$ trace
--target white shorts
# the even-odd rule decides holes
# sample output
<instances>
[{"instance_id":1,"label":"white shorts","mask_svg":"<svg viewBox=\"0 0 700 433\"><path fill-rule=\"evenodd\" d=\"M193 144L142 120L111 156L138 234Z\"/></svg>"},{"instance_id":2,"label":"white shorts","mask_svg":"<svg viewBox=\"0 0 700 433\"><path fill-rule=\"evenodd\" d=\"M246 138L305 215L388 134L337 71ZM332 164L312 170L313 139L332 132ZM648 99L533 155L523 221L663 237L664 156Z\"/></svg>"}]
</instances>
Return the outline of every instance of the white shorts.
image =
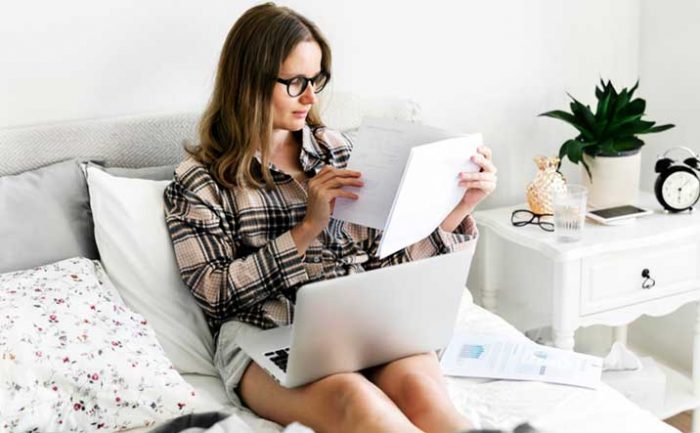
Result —
<instances>
[{"instance_id":1,"label":"white shorts","mask_svg":"<svg viewBox=\"0 0 700 433\"><path fill-rule=\"evenodd\" d=\"M223 381L227 395L233 404L237 407L243 409L247 409L242 402L238 393L238 388L243 375L250 364L253 360L245 353L244 353L236 343L237 338L244 333L255 332L260 332L259 328L253 326L242 322L231 320L223 324L220 329L217 339L216 350L214 356L214 364L218 371Z\"/></svg>"}]
</instances>

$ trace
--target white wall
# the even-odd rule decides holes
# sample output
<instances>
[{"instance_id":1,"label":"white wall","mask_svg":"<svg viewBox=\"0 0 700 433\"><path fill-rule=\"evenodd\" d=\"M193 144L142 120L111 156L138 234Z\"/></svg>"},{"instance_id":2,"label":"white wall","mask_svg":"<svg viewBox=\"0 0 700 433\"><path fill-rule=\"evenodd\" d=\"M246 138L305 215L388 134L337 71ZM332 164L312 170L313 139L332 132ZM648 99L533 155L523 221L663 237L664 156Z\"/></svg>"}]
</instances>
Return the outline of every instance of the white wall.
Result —
<instances>
[{"instance_id":1,"label":"white wall","mask_svg":"<svg viewBox=\"0 0 700 433\"><path fill-rule=\"evenodd\" d=\"M566 90L587 103L594 100L593 88L600 76L628 86L637 79L639 60L639 4L633 0L527 0L459 1L439 0L415 2L387 1L292 0L285 3L312 18L326 34L334 50L334 89L359 93L400 96L414 99L422 105L424 122L458 130L483 132L500 169L499 189L484 207L524 201L524 188L536 173L532 158L539 153L556 154L560 143L574 135L573 129L554 120L535 117L541 112L567 106ZM5 4L0 17L0 127L64 120L152 112L200 110L208 98L220 47L235 18L256 2L212 0L205 2L165 0L136 1L132 0L69 0L58 2L32 0ZM578 178L578 169L566 168L572 179Z\"/></svg>"},{"instance_id":2,"label":"white wall","mask_svg":"<svg viewBox=\"0 0 700 433\"><path fill-rule=\"evenodd\" d=\"M648 145L643 152L643 164L651 168L658 154L673 146L683 145L700 152L700 85L697 72L700 68L700 52L696 46L700 38L700 2L693 0L676 0L672 2L660 2L652 0L642 0L640 19L641 32L640 73L648 105L647 113L651 119L664 123L675 123L677 127L662 134L649 136ZM692 335L698 310L694 303L683 307L673 314L662 318L642 318L633 325L629 335L633 342L664 358L670 363L687 371L691 371ZM643 173L643 185L651 189L656 176L651 169Z\"/></svg>"},{"instance_id":3,"label":"white wall","mask_svg":"<svg viewBox=\"0 0 700 433\"><path fill-rule=\"evenodd\" d=\"M697 24L700 19L700 3L696 0L675 0L671 2L661 2L650 0L642 0L640 18L640 77L644 92L643 96L647 101L647 113L650 119L662 123L674 123L677 127L661 134L647 136L643 157L646 166L652 167L656 157L670 147L683 145L691 148L696 152L700 151L700 126L697 121L700 116L700 82L697 78L700 67L700 55L697 44L700 39L700 28ZM653 190L653 183L656 177L653 169L643 172L643 185L646 189ZM681 152L679 156L685 158Z\"/></svg>"}]
</instances>

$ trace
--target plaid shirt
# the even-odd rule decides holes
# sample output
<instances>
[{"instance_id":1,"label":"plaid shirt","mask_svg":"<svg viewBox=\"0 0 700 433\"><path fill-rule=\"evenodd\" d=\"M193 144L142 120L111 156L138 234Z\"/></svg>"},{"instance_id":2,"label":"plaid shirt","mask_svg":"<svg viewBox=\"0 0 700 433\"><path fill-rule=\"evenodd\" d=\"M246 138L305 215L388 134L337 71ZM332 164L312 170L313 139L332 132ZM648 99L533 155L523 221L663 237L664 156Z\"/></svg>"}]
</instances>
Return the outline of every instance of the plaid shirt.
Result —
<instances>
[{"instance_id":1,"label":"plaid shirt","mask_svg":"<svg viewBox=\"0 0 700 433\"><path fill-rule=\"evenodd\" d=\"M275 187L269 190L262 188L225 188L216 182L206 167L189 157L176 168L174 181L165 189L166 218L181 276L206 314L212 333L217 334L222 322L234 319L264 328L290 324L293 319L293 306L297 289L304 283L346 275L472 247L476 239L476 226L471 216L467 217L452 234L438 228L426 238L381 260L375 257L382 231L332 219L327 227L311 244L304 255L300 255L289 231L305 217L307 198L307 185L270 165ZM307 126L302 131L302 145L300 161L305 173L315 173L327 163L339 169L345 167L353 147L345 135L323 128L313 131Z\"/></svg>"}]
</instances>

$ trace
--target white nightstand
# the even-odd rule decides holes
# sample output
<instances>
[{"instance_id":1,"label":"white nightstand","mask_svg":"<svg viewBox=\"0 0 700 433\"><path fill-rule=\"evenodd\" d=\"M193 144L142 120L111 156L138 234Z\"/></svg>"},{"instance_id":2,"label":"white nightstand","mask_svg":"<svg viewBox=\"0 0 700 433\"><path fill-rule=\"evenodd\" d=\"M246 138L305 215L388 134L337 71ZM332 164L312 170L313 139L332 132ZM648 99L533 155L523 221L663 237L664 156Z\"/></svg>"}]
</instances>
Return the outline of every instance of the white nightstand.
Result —
<instances>
[{"instance_id":1,"label":"white nightstand","mask_svg":"<svg viewBox=\"0 0 700 433\"><path fill-rule=\"evenodd\" d=\"M481 294L483 307L498 313L522 331L544 326L552 326L554 346L571 350L574 346L574 334L577 328L593 325L615 326L615 339L626 341L627 324L644 314L654 316L665 315L687 303L700 300L700 213L665 214L650 193L640 193L640 206L655 210L655 214L641 218L629 224L614 226L598 225L587 219L582 240L574 243L557 242L555 233L545 232L536 225L515 228L510 222L511 212L516 209L527 209L524 205L481 211L474 213L480 232L480 236L468 286ZM665 409L658 416L663 419L685 410L694 409L693 432L700 432L700 304L694 334L693 381L666 368L668 387ZM646 268L656 283L652 288L644 288L642 273Z\"/></svg>"}]
</instances>

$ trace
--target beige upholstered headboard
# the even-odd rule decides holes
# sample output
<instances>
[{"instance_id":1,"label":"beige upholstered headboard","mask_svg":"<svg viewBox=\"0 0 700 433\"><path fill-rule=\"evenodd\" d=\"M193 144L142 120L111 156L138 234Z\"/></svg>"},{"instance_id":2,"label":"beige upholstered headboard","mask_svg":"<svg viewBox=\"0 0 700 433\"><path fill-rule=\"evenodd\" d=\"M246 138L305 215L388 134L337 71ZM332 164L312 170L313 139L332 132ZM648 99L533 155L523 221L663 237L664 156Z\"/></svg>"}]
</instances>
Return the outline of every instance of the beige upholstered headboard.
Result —
<instances>
[{"instance_id":1,"label":"beige upholstered headboard","mask_svg":"<svg viewBox=\"0 0 700 433\"><path fill-rule=\"evenodd\" d=\"M0 176L14 174L62 160L73 158L100 160L111 166L132 167L158 166L178 163L184 156L183 143L187 140L195 142L197 123L199 119L199 113L153 114L46 124L24 127L0 129ZM413 121L419 120L419 107L409 100L385 98L369 98L351 94L335 93L321 101L321 110L324 121L329 127L343 131L357 128L364 116L385 117Z\"/></svg>"}]
</instances>

